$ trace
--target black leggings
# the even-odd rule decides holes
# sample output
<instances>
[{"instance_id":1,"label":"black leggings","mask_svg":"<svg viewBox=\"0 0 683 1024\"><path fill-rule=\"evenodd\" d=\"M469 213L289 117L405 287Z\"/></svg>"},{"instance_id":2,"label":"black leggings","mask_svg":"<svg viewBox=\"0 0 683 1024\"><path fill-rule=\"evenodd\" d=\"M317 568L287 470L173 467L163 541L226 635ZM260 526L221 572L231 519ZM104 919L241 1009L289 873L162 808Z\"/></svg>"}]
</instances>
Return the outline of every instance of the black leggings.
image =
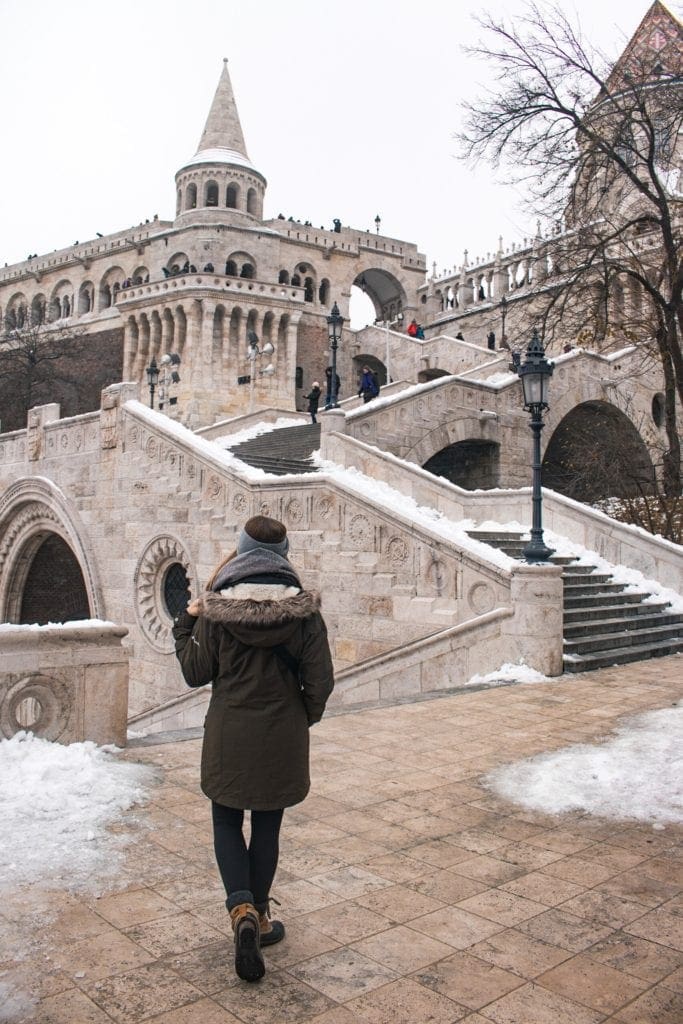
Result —
<instances>
[{"instance_id":1,"label":"black leggings","mask_svg":"<svg viewBox=\"0 0 683 1024\"><path fill-rule=\"evenodd\" d=\"M265 811L251 811L251 838L247 849L243 832L244 810L225 807L212 801L212 809L215 855L227 896L239 890L249 890L253 895L255 904L261 907L267 903L279 856L279 833L284 811L280 809Z\"/></svg>"}]
</instances>

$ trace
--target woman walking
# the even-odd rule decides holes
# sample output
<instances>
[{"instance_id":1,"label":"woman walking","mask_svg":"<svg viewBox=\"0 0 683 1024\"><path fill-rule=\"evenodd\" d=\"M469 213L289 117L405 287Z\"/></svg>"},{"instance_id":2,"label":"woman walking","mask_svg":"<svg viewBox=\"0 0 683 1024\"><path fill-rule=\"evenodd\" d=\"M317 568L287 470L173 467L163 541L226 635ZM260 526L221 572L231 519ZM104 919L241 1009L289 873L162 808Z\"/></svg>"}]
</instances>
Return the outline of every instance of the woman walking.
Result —
<instances>
[{"instance_id":1,"label":"woman walking","mask_svg":"<svg viewBox=\"0 0 683 1024\"><path fill-rule=\"evenodd\" d=\"M244 981L258 981L266 973L260 947L279 942L286 934L282 922L270 920L269 901L279 855L279 835L284 809L304 800L310 788L308 731L322 716L334 684L332 662L318 593L305 590L287 557L289 545L284 524L267 516L255 516L244 525L235 551L217 567L203 595L196 599L174 621L176 652L185 680L192 688L212 682L212 694L206 718L201 763L201 788L212 802L215 855L227 895L226 903L235 936L235 971ZM251 838L247 847L243 832L244 810L251 810Z\"/></svg>"}]
</instances>

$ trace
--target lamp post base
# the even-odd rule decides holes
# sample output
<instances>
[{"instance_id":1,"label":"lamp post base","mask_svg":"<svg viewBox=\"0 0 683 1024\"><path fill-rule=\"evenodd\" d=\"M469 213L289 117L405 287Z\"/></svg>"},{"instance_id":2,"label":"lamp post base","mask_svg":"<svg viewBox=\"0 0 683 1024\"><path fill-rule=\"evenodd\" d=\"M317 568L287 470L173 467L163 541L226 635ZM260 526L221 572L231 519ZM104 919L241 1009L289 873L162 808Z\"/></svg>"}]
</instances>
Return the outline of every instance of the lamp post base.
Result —
<instances>
[{"instance_id":1,"label":"lamp post base","mask_svg":"<svg viewBox=\"0 0 683 1024\"><path fill-rule=\"evenodd\" d=\"M537 545L532 542L523 549L522 555L525 561L529 563L534 563L547 562L555 552L554 549L550 549L542 542Z\"/></svg>"}]
</instances>

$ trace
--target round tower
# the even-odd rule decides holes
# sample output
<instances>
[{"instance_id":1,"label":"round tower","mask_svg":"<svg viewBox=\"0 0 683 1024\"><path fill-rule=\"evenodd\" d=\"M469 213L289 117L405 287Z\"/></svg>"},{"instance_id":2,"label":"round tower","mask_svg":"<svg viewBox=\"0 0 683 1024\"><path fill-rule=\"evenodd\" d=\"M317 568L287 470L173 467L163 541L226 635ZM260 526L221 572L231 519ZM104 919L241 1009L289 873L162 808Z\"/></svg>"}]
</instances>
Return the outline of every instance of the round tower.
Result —
<instances>
[{"instance_id":1,"label":"round tower","mask_svg":"<svg viewBox=\"0 0 683 1024\"><path fill-rule=\"evenodd\" d=\"M263 175L254 168L248 157L228 69L228 58L224 58L223 69L196 154L176 173L176 226L183 227L192 225L215 224L223 219L230 224L247 224L262 220L264 195L267 182Z\"/></svg>"}]
</instances>

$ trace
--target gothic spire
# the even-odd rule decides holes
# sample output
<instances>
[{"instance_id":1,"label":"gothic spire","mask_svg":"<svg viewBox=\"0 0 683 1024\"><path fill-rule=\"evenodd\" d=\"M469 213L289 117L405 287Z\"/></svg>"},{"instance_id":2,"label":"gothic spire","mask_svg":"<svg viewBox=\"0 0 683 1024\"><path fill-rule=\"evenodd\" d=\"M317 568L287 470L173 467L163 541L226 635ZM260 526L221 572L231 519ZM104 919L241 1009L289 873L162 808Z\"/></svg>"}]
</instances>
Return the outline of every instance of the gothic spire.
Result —
<instances>
[{"instance_id":1,"label":"gothic spire","mask_svg":"<svg viewBox=\"0 0 683 1024\"><path fill-rule=\"evenodd\" d=\"M223 69L197 150L197 154L211 150L226 150L240 155L248 162L249 160L228 69L228 60L224 58Z\"/></svg>"}]
</instances>

